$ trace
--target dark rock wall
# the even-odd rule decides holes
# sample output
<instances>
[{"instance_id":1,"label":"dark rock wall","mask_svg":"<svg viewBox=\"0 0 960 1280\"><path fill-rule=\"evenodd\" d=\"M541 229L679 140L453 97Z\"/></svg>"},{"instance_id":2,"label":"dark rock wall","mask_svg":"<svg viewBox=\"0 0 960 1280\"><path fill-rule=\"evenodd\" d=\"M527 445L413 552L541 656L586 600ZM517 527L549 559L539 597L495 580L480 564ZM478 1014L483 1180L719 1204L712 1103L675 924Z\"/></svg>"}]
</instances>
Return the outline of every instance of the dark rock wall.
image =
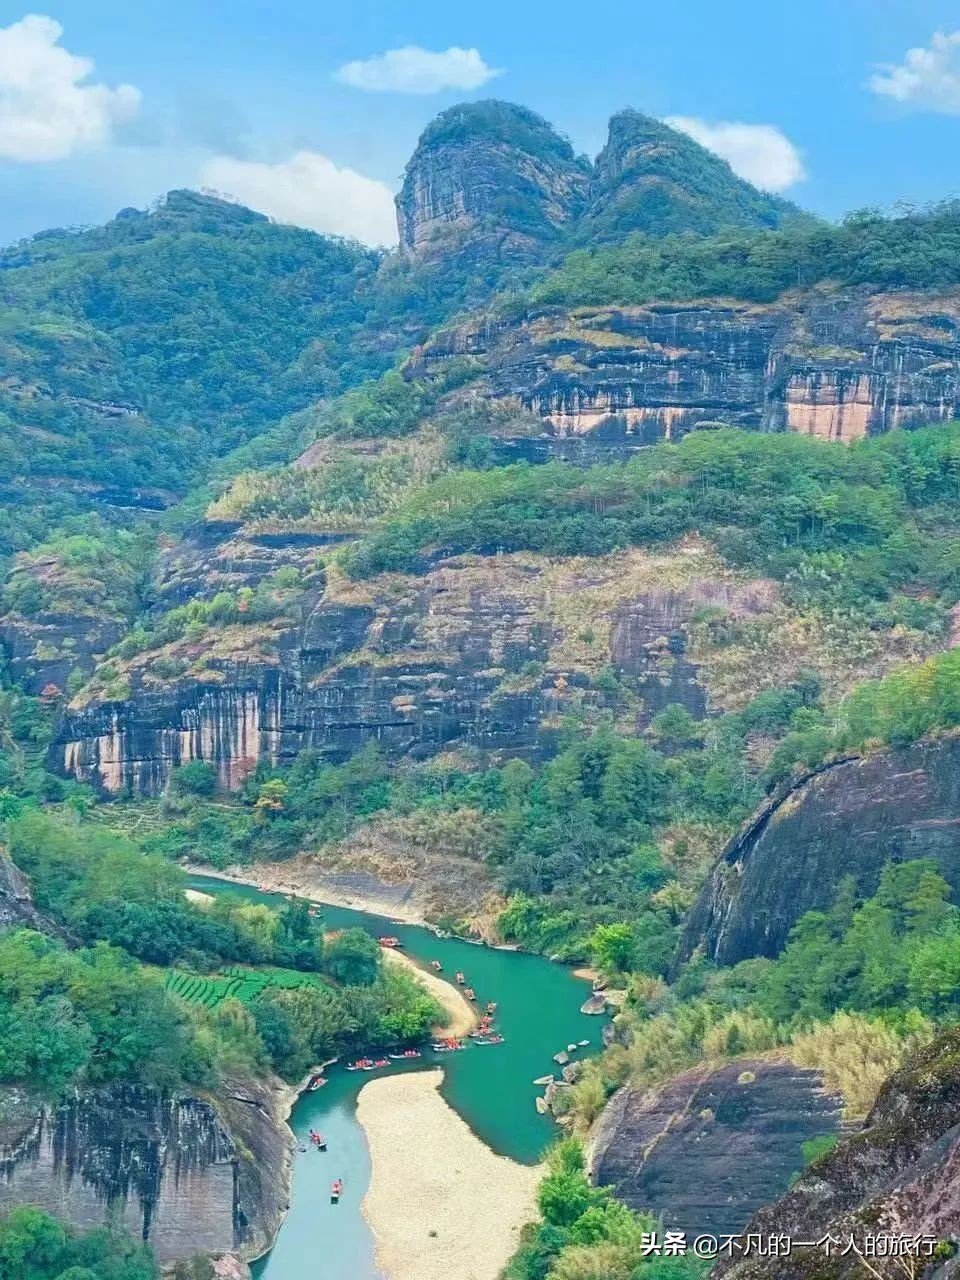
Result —
<instances>
[{"instance_id":1,"label":"dark rock wall","mask_svg":"<svg viewBox=\"0 0 960 1280\"><path fill-rule=\"evenodd\" d=\"M314 687L306 687L279 670L235 668L225 672L230 686L179 683L159 693L142 693L123 703L101 705L65 715L53 759L66 771L115 793L127 789L143 794L158 794L173 767L197 759L216 764L222 786L237 787L262 756L274 763L292 760L302 749L315 748L335 762L346 759L371 740L393 755L429 754L452 742L465 742L488 749L536 750L539 698L533 694L506 694L485 705L498 680L464 669L436 671L432 663L411 663L380 670L372 664L346 668Z\"/></svg>"},{"instance_id":2,"label":"dark rock wall","mask_svg":"<svg viewBox=\"0 0 960 1280\"><path fill-rule=\"evenodd\" d=\"M760 582L746 586L732 586L726 583L703 582L684 589L655 589L621 606L614 619L610 637L611 663L618 671L634 679L643 702L637 725L638 731L647 728L652 718L670 704L680 704L696 719L702 719L709 711L707 691L699 676L698 669L686 656L687 628L696 610L707 607L723 608L732 619L760 616L772 606L775 595L769 584Z\"/></svg>"},{"instance_id":3,"label":"dark rock wall","mask_svg":"<svg viewBox=\"0 0 960 1280\"><path fill-rule=\"evenodd\" d=\"M955 901L960 901L960 738L950 737L826 766L785 793L769 799L726 848L689 919L681 951L684 957L700 946L720 964L732 964L754 955L774 956L782 950L791 928L805 911L828 908L842 878L851 877L866 896L876 889L884 862L931 857L953 888Z\"/></svg>"},{"instance_id":4,"label":"dark rock wall","mask_svg":"<svg viewBox=\"0 0 960 1280\"><path fill-rule=\"evenodd\" d=\"M60 927L37 911L32 899L28 880L15 864L4 854L0 852L0 930L16 927L25 927L57 937L66 937L65 933Z\"/></svg>"},{"instance_id":5,"label":"dark rock wall","mask_svg":"<svg viewBox=\"0 0 960 1280\"><path fill-rule=\"evenodd\" d=\"M29 694L38 695L50 686L54 686L58 695L66 693L68 677L76 670L86 677L92 672L98 659L123 636L125 625L119 620L58 613L45 613L31 619L10 615L0 620L0 642L8 661L10 674Z\"/></svg>"},{"instance_id":6,"label":"dark rock wall","mask_svg":"<svg viewBox=\"0 0 960 1280\"><path fill-rule=\"evenodd\" d=\"M289 1134L276 1114L270 1088L258 1082L227 1090L222 1099L203 1100L166 1095L143 1087L114 1086L74 1096L52 1111L39 1105L29 1114L21 1099L4 1098L4 1116L17 1104L18 1124L0 1126L0 1214L22 1204L37 1205L82 1230L117 1221L135 1237L149 1241L163 1264L200 1253L242 1252L253 1257L268 1246L279 1227L289 1188Z\"/></svg>"},{"instance_id":7,"label":"dark rock wall","mask_svg":"<svg viewBox=\"0 0 960 1280\"><path fill-rule=\"evenodd\" d=\"M717 1067L704 1066L681 1074L659 1089L645 1090L625 1087L613 1098L600 1121L591 1161L595 1183L613 1188L618 1197L634 1209L650 1211L663 1218L665 1226L695 1235L737 1233L758 1208L785 1189L791 1176L803 1167L802 1144L814 1137L837 1132L841 1118L841 1101L823 1090L819 1073L768 1060L739 1060Z\"/></svg>"},{"instance_id":8,"label":"dark rock wall","mask_svg":"<svg viewBox=\"0 0 960 1280\"><path fill-rule=\"evenodd\" d=\"M271 656L210 659L203 679L153 680L149 660L133 672L131 697L123 702L100 702L65 712L51 755L52 766L113 792L158 793L173 767L197 759L215 763L223 786L236 787L259 760L288 761L305 748L318 749L333 760L343 760L372 740L392 755L427 755L455 742L531 755L541 750L538 731L545 698L537 680L519 689L500 688L505 676L545 657L549 639L537 618L542 592L498 590L494 573L480 590L461 584L459 571L441 564L413 594L372 606L327 600L319 587L300 624L281 634ZM179 555L175 593L189 590L184 565L191 562L204 579L223 580L214 555L208 548Z\"/></svg>"},{"instance_id":9,"label":"dark rock wall","mask_svg":"<svg viewBox=\"0 0 960 1280\"><path fill-rule=\"evenodd\" d=\"M233 653L216 648L222 637L212 629L209 656L196 656L203 645L182 641L184 675L157 679L150 654L136 659L125 673L131 695L122 701L90 700L64 712L50 758L53 767L112 792L159 793L175 766L197 759L214 763L223 787L237 787L260 759L289 761L307 747L341 761L372 740L390 755L419 758L458 744L540 760L555 747L557 721L569 695L595 710L606 696L590 686L590 674L562 646L583 625L581 596L596 588L602 601L592 657L596 669L610 661L639 692L638 730L668 702L680 702L697 716L707 710L707 694L685 652L686 625L698 607L721 604L735 617L758 616L771 606L773 590L766 582L742 585L693 576L687 586L668 591L656 585L658 569L649 566L636 578L643 552L624 552L617 561L599 561L595 570L575 561L568 570L534 556L441 556L423 578L375 582L344 598L330 598L319 580L308 592L300 620L273 634L270 647L254 645L243 627L233 628ZM187 593L196 575L199 592L212 592L247 554L229 529L219 552L203 530L196 544L180 548L157 589L158 600ZM280 545L271 553L289 563L289 548ZM247 567L243 581L254 585L257 576ZM269 572L270 559L258 561L260 572Z\"/></svg>"}]
</instances>

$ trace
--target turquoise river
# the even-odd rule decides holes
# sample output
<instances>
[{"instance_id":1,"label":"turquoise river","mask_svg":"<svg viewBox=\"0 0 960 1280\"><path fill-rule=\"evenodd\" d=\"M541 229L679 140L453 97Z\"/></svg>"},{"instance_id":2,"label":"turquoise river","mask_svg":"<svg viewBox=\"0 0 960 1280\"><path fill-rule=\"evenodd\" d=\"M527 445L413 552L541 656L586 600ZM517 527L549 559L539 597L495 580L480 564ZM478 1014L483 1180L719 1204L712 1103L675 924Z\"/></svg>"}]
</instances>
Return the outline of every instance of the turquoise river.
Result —
<instances>
[{"instance_id":1,"label":"turquoise river","mask_svg":"<svg viewBox=\"0 0 960 1280\"><path fill-rule=\"evenodd\" d=\"M579 1013L589 988L567 968L537 956L482 946L452 938L437 938L428 928L390 923L385 917L328 905L321 908L328 930L359 926L375 936L397 936L407 954L424 966L437 959L448 977L462 970L481 1004L497 1001L497 1026L506 1039L502 1046L470 1046L462 1052L437 1056L426 1050L422 1059L370 1073L349 1073L340 1066L330 1067L327 1087L300 1097L289 1120L297 1141L290 1209L271 1253L253 1265L255 1280L384 1280L375 1263L372 1237L360 1210L370 1177L370 1160L364 1133L356 1118L356 1097L364 1083L382 1074L442 1066L445 1073L442 1095L492 1150L520 1162L534 1164L558 1131L552 1121L536 1112L534 1079L557 1069L551 1055L584 1038L591 1042L575 1056L585 1056L599 1048L603 1020ZM210 893L228 893L278 906L283 897L208 877L191 877L191 887ZM308 1130L323 1132L329 1145L326 1154L308 1147ZM344 1180L344 1193L339 1205L330 1204L329 1187L334 1177ZM411 1178L415 1177L417 1153L411 1150ZM398 1213L401 1209L405 1189L398 1189Z\"/></svg>"}]
</instances>

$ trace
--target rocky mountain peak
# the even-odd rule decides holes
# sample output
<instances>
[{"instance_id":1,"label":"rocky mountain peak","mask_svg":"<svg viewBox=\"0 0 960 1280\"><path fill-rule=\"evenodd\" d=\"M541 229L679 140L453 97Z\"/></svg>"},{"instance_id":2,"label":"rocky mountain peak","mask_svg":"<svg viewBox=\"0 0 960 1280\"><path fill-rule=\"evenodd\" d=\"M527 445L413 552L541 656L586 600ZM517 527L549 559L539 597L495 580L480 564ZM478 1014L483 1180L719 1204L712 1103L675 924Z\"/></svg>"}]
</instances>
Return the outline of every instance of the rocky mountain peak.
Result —
<instances>
[{"instance_id":1,"label":"rocky mountain peak","mask_svg":"<svg viewBox=\"0 0 960 1280\"><path fill-rule=\"evenodd\" d=\"M401 247L419 257L430 257L482 244L488 250L495 248L499 256L523 261L538 258L541 247L555 239L582 207L589 177L589 162L576 156L569 142L532 110L510 103L491 100L452 106L427 126L405 171L403 186L396 200Z\"/></svg>"},{"instance_id":2,"label":"rocky mountain peak","mask_svg":"<svg viewBox=\"0 0 960 1280\"><path fill-rule=\"evenodd\" d=\"M627 107L610 120L608 140L594 164L576 154L568 141L536 113L515 104L490 100L453 106L427 125L410 160L396 201L401 248L420 259L464 254L515 263L542 263L552 246L617 242L637 231L657 236L687 231L708 235L724 227L764 228L804 215L794 205L758 189L734 173L726 161L662 121Z\"/></svg>"},{"instance_id":3,"label":"rocky mountain peak","mask_svg":"<svg viewBox=\"0 0 960 1280\"><path fill-rule=\"evenodd\" d=\"M696 143L658 119L644 114L632 108L625 108L611 116L608 126L608 136L606 144L596 159L595 175L598 180L615 179L632 170L655 166L658 155L662 157L688 142L700 149ZM727 163L717 159L717 165L728 169Z\"/></svg>"},{"instance_id":4,"label":"rocky mountain peak","mask_svg":"<svg viewBox=\"0 0 960 1280\"><path fill-rule=\"evenodd\" d=\"M610 119L607 143L596 160L588 205L577 231L578 242L616 242L632 232L660 235L688 231L706 235L728 226L751 228L775 227L786 217L804 216L788 202L760 190L734 173L727 162L687 135L660 120L627 107Z\"/></svg>"}]
</instances>

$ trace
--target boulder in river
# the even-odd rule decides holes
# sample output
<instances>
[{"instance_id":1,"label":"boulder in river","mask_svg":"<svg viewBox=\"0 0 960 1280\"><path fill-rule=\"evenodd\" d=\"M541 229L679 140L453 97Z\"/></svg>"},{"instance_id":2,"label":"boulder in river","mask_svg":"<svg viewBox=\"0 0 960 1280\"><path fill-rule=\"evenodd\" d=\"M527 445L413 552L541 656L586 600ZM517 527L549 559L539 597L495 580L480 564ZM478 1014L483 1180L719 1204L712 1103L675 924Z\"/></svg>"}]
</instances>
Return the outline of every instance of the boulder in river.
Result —
<instances>
[{"instance_id":1,"label":"boulder in river","mask_svg":"<svg viewBox=\"0 0 960 1280\"><path fill-rule=\"evenodd\" d=\"M554 1055L553 1056L553 1060L560 1065L563 1066L569 1061L569 1056L566 1051L561 1051Z\"/></svg>"},{"instance_id":2,"label":"boulder in river","mask_svg":"<svg viewBox=\"0 0 960 1280\"><path fill-rule=\"evenodd\" d=\"M601 1015L606 1011L607 1003L607 999L604 994L599 992L594 994L585 1001L580 1010L581 1014L594 1015Z\"/></svg>"}]
</instances>

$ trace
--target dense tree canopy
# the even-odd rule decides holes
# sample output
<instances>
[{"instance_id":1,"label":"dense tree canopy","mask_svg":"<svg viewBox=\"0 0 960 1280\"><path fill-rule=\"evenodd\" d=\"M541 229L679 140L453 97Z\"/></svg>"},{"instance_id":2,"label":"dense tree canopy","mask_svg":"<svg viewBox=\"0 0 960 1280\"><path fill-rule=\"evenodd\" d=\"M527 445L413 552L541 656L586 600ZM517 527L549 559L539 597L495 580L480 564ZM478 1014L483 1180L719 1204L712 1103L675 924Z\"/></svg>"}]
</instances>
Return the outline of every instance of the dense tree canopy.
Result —
<instances>
[{"instance_id":1,"label":"dense tree canopy","mask_svg":"<svg viewBox=\"0 0 960 1280\"><path fill-rule=\"evenodd\" d=\"M149 1248L110 1228L102 1228L85 1233L74 1232L36 1207L21 1207L0 1219L0 1280L159 1280L160 1272L157 1262Z\"/></svg>"},{"instance_id":2,"label":"dense tree canopy","mask_svg":"<svg viewBox=\"0 0 960 1280\"><path fill-rule=\"evenodd\" d=\"M583 306L724 297L769 303L787 289L829 281L844 285L868 284L884 288L943 288L960 282L960 202L950 201L892 218L872 209L854 214L838 225L799 219L789 220L778 229L752 230L697 228L715 233L703 235L630 236L624 243L572 252L557 270L533 287L531 296L535 302Z\"/></svg>"}]
</instances>

